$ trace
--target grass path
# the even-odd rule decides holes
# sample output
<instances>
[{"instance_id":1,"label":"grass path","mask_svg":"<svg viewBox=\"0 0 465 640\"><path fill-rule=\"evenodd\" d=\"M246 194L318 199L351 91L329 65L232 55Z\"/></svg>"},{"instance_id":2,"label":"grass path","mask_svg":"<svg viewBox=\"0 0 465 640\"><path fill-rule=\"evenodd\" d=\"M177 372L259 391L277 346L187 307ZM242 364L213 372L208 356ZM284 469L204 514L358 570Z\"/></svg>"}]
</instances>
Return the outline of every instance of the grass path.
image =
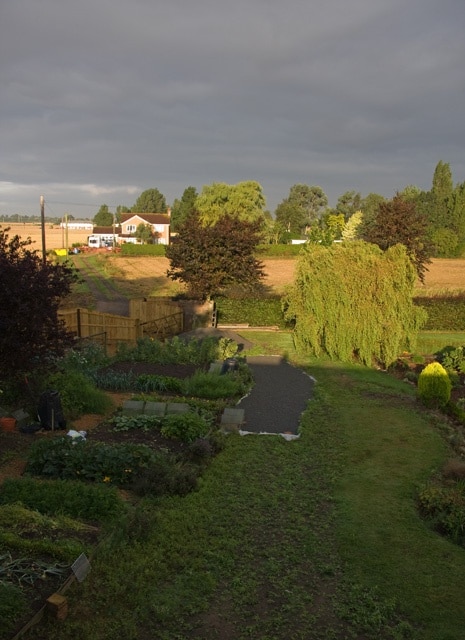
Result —
<instances>
[{"instance_id":1,"label":"grass path","mask_svg":"<svg viewBox=\"0 0 465 640\"><path fill-rule=\"evenodd\" d=\"M95 560L89 579L69 592L71 611L66 624L41 626L31 638L87 640L187 640L193 638L208 640L336 640L367 639L463 640L465 625L465 551L430 531L415 513L415 491L443 461L448 453L440 435L439 421L416 407L413 388L381 372L355 367L314 363L309 370L318 380L315 396L304 417L301 439L290 443L277 436L229 436L226 448L207 470L197 491L185 497L139 504L133 523Z\"/></svg>"}]
</instances>

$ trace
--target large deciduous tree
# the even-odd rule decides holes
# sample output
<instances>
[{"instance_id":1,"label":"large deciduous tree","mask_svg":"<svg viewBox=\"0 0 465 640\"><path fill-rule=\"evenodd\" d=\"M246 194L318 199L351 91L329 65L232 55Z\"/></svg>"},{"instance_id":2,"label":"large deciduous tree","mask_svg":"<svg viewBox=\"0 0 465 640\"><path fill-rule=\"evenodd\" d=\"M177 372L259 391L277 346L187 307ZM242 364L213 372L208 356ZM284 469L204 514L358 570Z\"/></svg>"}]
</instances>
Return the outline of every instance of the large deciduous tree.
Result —
<instances>
[{"instance_id":1,"label":"large deciduous tree","mask_svg":"<svg viewBox=\"0 0 465 640\"><path fill-rule=\"evenodd\" d=\"M282 201L277 207L275 213L276 220L289 232L293 234L299 234L308 226L317 221L328 202L327 197L321 187L302 184L295 184L290 189L289 196Z\"/></svg>"},{"instance_id":2,"label":"large deciduous tree","mask_svg":"<svg viewBox=\"0 0 465 640\"><path fill-rule=\"evenodd\" d=\"M103 204L93 219L94 226L111 226L113 223L113 214L109 210L109 205Z\"/></svg>"},{"instance_id":3,"label":"large deciduous tree","mask_svg":"<svg viewBox=\"0 0 465 640\"><path fill-rule=\"evenodd\" d=\"M394 362L401 350L413 348L418 331L425 319L425 312L413 304L413 291L416 279L416 272L404 246L396 245L383 252L379 247L360 241L356 241L328 247L309 244L300 253L297 265L295 280L284 300L286 317L294 323L294 339L297 349L301 352L316 357L327 355L331 358L345 362L357 361L369 366L375 364L386 366Z\"/></svg>"},{"instance_id":4,"label":"large deciduous tree","mask_svg":"<svg viewBox=\"0 0 465 640\"><path fill-rule=\"evenodd\" d=\"M10 382L12 378L17 380L26 375L45 370L52 365L57 356L61 356L74 339L72 334L68 332L58 317L58 310L61 300L69 294L72 284L78 279L74 271L65 264L56 264L49 261L44 261L37 251L31 249L32 240L21 240L18 236L8 237L9 228L0 228L0 383Z\"/></svg>"},{"instance_id":5,"label":"large deciduous tree","mask_svg":"<svg viewBox=\"0 0 465 640\"><path fill-rule=\"evenodd\" d=\"M205 226L216 224L223 216L231 216L246 221L263 221L264 209L266 202L261 185L255 181L245 181L233 185L222 183L215 183L204 186L195 203L195 208L199 215L201 223Z\"/></svg>"},{"instance_id":6,"label":"large deciduous tree","mask_svg":"<svg viewBox=\"0 0 465 640\"><path fill-rule=\"evenodd\" d=\"M179 230L176 240L166 248L166 255L171 263L167 274L171 279L180 281L186 284L190 295L194 298L204 299L224 292L229 286L237 286L245 290L252 290L258 287L264 274L261 262L255 258L254 252L261 236L261 223L257 221L245 221L233 216L226 215L213 225L204 227L197 214L191 214Z\"/></svg>"},{"instance_id":7,"label":"large deciduous tree","mask_svg":"<svg viewBox=\"0 0 465 640\"><path fill-rule=\"evenodd\" d=\"M397 244L402 244L406 247L408 255L415 267L419 279L423 282L433 250L428 237L428 223L426 217L417 211L415 201L406 200L398 193L392 200L383 202L379 206L377 214L369 228L365 229L362 238L366 241L378 245L383 251Z\"/></svg>"},{"instance_id":8,"label":"large deciduous tree","mask_svg":"<svg viewBox=\"0 0 465 640\"><path fill-rule=\"evenodd\" d=\"M134 213L167 213L167 206L165 197L157 188L151 188L141 193L136 202L130 210Z\"/></svg>"}]
</instances>

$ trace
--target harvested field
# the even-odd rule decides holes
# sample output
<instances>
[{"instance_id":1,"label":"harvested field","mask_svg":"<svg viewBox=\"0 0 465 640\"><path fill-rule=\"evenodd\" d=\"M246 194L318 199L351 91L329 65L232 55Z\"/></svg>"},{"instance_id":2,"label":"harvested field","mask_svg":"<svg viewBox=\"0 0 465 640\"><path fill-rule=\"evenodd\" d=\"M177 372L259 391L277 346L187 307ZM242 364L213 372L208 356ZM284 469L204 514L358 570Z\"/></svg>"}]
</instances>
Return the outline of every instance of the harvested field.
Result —
<instances>
[{"instance_id":1,"label":"harvested field","mask_svg":"<svg viewBox=\"0 0 465 640\"><path fill-rule=\"evenodd\" d=\"M166 276L166 272L169 266L169 261L165 258L138 257L134 258L128 258L110 255L105 258L112 262L125 280L143 283L146 295L166 295L170 285L170 281ZM425 284L418 283L418 293L454 291L465 290L465 259L435 259L429 267L425 280ZM263 260L266 277L264 282L274 293L282 293L284 288L293 282L296 264L296 259L275 258L277 259L268 258ZM161 293L157 293L160 289Z\"/></svg>"},{"instance_id":2,"label":"harvested field","mask_svg":"<svg viewBox=\"0 0 465 640\"><path fill-rule=\"evenodd\" d=\"M42 232L40 224L33 224L29 223L19 224L0 223L3 228L10 227L9 236L19 235L23 240L30 236L34 243L34 249L42 250ZM45 226L45 244L47 250L59 249L65 246L66 237L63 229L58 226L47 223ZM73 243L87 243L88 236L92 234L90 230L76 230L68 229L68 244L70 248Z\"/></svg>"},{"instance_id":3,"label":"harvested field","mask_svg":"<svg viewBox=\"0 0 465 640\"><path fill-rule=\"evenodd\" d=\"M165 276L170 262L165 258L141 257L125 257L106 254L106 259L113 263L122 280L140 283L140 295L172 295L182 289L181 285L172 282ZM437 292L465 290L465 259L434 259L426 275L425 284L418 283L418 293L432 291ZM276 293L281 293L284 287L293 282L296 260L291 258L267 258L263 260L266 277L264 282ZM42 244L40 224L3 224L4 227L10 226L10 236L17 234L23 238L31 237L35 244L34 248L41 249ZM61 248L65 241L63 230L57 226L46 224L46 249L53 249ZM86 243L89 231L68 230L68 242L70 246L74 243Z\"/></svg>"}]
</instances>

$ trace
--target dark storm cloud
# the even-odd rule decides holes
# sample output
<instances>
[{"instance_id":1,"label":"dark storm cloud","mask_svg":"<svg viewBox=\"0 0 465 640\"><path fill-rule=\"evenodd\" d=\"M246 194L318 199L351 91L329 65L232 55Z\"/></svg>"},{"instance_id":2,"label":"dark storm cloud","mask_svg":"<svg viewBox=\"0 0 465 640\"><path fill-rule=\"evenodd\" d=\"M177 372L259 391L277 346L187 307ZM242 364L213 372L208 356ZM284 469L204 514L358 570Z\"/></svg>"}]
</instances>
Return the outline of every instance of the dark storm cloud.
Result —
<instances>
[{"instance_id":1,"label":"dark storm cloud","mask_svg":"<svg viewBox=\"0 0 465 640\"><path fill-rule=\"evenodd\" d=\"M0 78L3 93L0 104L0 213L35 213L42 192L48 201L94 205L72 211L76 215L92 215L102 202L131 205L143 188L158 187L171 202L190 184L200 188L214 181L259 180L272 210L287 193L292 183L320 184L333 202L347 189L391 195L411 182L428 189L435 165L441 159L450 163L456 180L465 180L463 109L465 94L464 2L448 0L327 0L278 2L274 0L211 0L158 2L139 0L82 0L78 3L65 3L60 0L11 0L0 7ZM58 214L66 206L55 205Z\"/></svg>"}]
</instances>

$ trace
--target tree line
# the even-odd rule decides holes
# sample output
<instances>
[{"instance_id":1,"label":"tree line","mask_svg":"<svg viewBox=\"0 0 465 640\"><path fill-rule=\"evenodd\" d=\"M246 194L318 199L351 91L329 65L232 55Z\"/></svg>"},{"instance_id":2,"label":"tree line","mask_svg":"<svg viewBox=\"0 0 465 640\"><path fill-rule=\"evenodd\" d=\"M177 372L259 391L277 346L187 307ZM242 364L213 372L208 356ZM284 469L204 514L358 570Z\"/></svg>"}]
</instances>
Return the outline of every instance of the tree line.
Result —
<instances>
[{"instance_id":1,"label":"tree line","mask_svg":"<svg viewBox=\"0 0 465 640\"><path fill-rule=\"evenodd\" d=\"M199 194L194 186L186 187L180 199L175 199L170 208L164 195L156 188L144 190L131 207L118 206L113 214L104 203L93 218L94 225L109 226L119 221L121 214L130 212L147 213L166 213L170 211L172 232L178 232L189 215L196 213L204 227L213 225L227 214L249 222L261 221L262 243L288 243L293 239L301 238L329 244L335 240L350 239L378 240L384 227L385 243L392 234L392 225L388 226L377 217L386 215L401 199L405 203L402 214L412 216L412 223L418 231L419 222L423 221L422 239L430 255L436 257L461 257L465 250L465 182L454 184L450 164L440 161L435 168L431 188L425 192L412 184L399 191L391 201L376 192L365 196L355 191L347 191L340 196L335 207L329 207L327 195L320 186L301 184L291 186L287 197L278 204L272 215L266 208L266 201L261 185L255 181L246 181L233 185L219 182L204 186Z\"/></svg>"}]
</instances>

